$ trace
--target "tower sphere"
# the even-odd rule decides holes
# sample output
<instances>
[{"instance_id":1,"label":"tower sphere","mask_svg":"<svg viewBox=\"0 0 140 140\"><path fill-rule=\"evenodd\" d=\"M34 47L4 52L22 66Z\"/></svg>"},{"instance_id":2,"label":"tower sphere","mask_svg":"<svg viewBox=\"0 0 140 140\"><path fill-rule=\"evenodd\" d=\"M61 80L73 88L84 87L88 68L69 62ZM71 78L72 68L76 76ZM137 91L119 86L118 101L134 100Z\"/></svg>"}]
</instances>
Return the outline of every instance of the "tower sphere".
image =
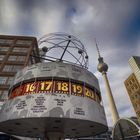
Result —
<instances>
[{"instance_id":1,"label":"tower sphere","mask_svg":"<svg viewBox=\"0 0 140 140\"><path fill-rule=\"evenodd\" d=\"M97 67L98 71L102 73L103 72L107 72L108 68L108 65L106 63L102 62L100 62Z\"/></svg>"}]
</instances>

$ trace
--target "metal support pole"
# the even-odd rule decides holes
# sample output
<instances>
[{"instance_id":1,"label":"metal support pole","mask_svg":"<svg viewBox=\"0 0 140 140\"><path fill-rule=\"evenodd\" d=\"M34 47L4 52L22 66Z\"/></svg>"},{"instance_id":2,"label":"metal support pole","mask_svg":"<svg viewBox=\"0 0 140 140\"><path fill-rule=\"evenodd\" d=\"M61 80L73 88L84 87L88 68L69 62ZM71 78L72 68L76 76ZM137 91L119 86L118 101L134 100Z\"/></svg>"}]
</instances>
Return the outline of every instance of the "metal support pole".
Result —
<instances>
[{"instance_id":1,"label":"metal support pole","mask_svg":"<svg viewBox=\"0 0 140 140\"><path fill-rule=\"evenodd\" d=\"M61 61L68 47L70 42L72 41L70 39L67 44L61 57L60 60ZM71 36L68 37L71 38Z\"/></svg>"},{"instance_id":2,"label":"metal support pole","mask_svg":"<svg viewBox=\"0 0 140 140\"><path fill-rule=\"evenodd\" d=\"M125 139L122 128L120 123L118 124L119 128L121 134L122 140L126 140Z\"/></svg>"},{"instance_id":3,"label":"metal support pole","mask_svg":"<svg viewBox=\"0 0 140 140\"><path fill-rule=\"evenodd\" d=\"M63 133L59 132L47 132L45 135L45 140L64 140L63 135Z\"/></svg>"}]
</instances>

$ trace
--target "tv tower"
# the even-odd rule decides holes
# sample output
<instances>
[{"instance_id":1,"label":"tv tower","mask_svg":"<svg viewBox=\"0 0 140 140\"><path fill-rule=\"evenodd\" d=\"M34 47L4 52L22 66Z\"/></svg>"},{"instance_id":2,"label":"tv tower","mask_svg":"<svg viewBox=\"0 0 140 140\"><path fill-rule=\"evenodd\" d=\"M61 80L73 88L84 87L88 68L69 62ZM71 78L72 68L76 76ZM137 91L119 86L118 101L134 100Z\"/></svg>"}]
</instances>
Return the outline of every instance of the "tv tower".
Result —
<instances>
[{"instance_id":1,"label":"tv tower","mask_svg":"<svg viewBox=\"0 0 140 140\"><path fill-rule=\"evenodd\" d=\"M101 57L97 42L96 43L96 39L95 38L96 47L98 54L98 58L99 56L98 60L99 62L97 68L100 73L102 73L103 78L105 82L106 90L109 102L109 104L112 116L113 124L115 124L119 118L119 116L115 103L112 93L109 83L109 81L107 75L108 65L104 62L103 57Z\"/></svg>"}]
</instances>

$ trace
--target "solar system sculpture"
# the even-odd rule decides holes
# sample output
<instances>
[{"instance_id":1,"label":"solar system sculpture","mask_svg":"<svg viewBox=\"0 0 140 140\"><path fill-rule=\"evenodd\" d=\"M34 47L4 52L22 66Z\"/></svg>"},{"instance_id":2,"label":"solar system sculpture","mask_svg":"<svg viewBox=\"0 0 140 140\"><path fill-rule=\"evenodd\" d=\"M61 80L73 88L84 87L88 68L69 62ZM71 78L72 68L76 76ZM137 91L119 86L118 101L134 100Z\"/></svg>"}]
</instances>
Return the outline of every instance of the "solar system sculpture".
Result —
<instances>
[{"instance_id":1,"label":"solar system sculpture","mask_svg":"<svg viewBox=\"0 0 140 140\"><path fill-rule=\"evenodd\" d=\"M39 47L42 51L39 56L33 56L35 57L39 57L42 59L42 63L39 63L25 67L24 69L20 71L16 74L15 79L9 90L9 99L3 106L1 110L0 117L0 131L10 134L15 135L27 137L36 137L48 139L75 138L93 136L100 133L107 131L107 125L105 116L104 109L101 103L101 95L98 80L92 73L88 71L88 61L89 57L83 44L75 37L71 35L60 33L53 33L40 38L38 42Z\"/></svg>"}]
</instances>

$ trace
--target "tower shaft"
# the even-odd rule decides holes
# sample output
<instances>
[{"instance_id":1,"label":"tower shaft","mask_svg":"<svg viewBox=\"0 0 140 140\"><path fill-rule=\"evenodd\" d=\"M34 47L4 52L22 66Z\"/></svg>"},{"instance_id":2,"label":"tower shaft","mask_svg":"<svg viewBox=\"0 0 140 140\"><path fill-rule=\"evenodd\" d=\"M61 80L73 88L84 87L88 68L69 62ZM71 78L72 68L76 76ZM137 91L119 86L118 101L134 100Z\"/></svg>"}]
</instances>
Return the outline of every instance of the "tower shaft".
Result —
<instances>
[{"instance_id":1,"label":"tower shaft","mask_svg":"<svg viewBox=\"0 0 140 140\"><path fill-rule=\"evenodd\" d=\"M119 118L119 116L115 103L112 93L109 83L109 81L107 77L108 65L104 62L103 57L101 57L99 49L97 42L96 43L96 47L98 54L99 57L98 60L99 61L98 66L97 68L100 73L102 73L104 81L105 81L106 90L109 102L109 104L112 116L113 124L115 124Z\"/></svg>"},{"instance_id":2,"label":"tower shaft","mask_svg":"<svg viewBox=\"0 0 140 140\"><path fill-rule=\"evenodd\" d=\"M104 73L106 72L102 73L104 81L105 81L106 90L109 102L109 104L112 115L113 124L115 124L119 118L119 116L115 103L112 93L109 83L108 78L106 73Z\"/></svg>"}]
</instances>

